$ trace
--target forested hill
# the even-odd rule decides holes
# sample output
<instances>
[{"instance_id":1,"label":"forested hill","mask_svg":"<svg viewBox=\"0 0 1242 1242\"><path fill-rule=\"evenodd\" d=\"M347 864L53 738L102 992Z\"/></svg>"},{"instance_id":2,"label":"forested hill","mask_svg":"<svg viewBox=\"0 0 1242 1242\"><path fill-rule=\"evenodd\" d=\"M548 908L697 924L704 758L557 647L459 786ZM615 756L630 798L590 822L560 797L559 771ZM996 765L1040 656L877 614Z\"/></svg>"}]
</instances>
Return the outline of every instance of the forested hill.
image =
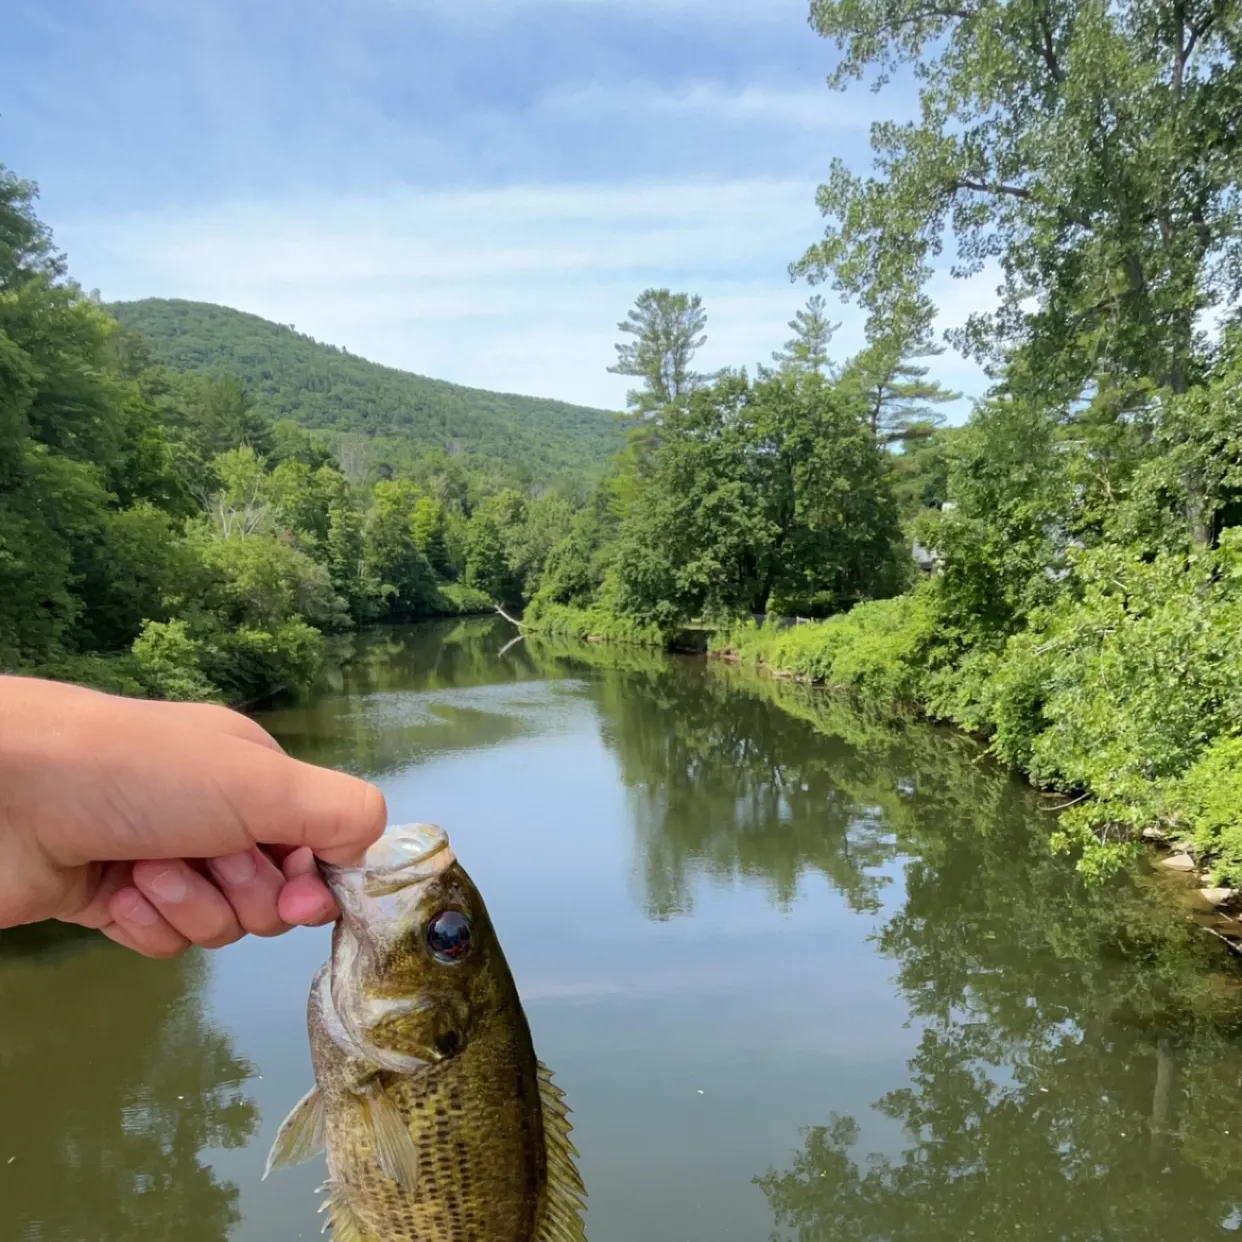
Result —
<instances>
[{"instance_id":1,"label":"forested hill","mask_svg":"<svg viewBox=\"0 0 1242 1242\"><path fill-rule=\"evenodd\" d=\"M259 316L212 304L172 299L111 303L107 311L148 340L155 361L182 371L231 372L242 378L261 409L274 419L291 418L306 428L387 438L387 453L402 459L401 445L413 456L460 455L476 463L501 463L535 483L594 476L622 441L621 430L615 413L551 400L468 388L376 364Z\"/></svg>"}]
</instances>

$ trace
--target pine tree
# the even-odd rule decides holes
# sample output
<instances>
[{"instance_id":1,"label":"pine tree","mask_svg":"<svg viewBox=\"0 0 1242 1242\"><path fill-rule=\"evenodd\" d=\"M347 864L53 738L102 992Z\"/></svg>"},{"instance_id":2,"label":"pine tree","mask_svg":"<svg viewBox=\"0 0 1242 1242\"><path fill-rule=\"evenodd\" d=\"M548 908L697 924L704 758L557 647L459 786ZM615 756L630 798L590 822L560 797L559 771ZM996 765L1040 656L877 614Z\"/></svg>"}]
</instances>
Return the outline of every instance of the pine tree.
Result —
<instances>
[{"instance_id":1,"label":"pine tree","mask_svg":"<svg viewBox=\"0 0 1242 1242\"><path fill-rule=\"evenodd\" d=\"M695 353L708 339L701 333L707 321L699 295L675 294L667 289L648 289L641 294L625 320L618 325L619 330L635 337L635 341L616 344L618 362L607 371L642 379L644 387L627 392L627 406L639 416L652 415L688 393L705 378L690 370L690 363Z\"/></svg>"},{"instance_id":2,"label":"pine tree","mask_svg":"<svg viewBox=\"0 0 1242 1242\"><path fill-rule=\"evenodd\" d=\"M944 416L935 406L960 399L960 395L927 378L929 367L918 362L920 358L937 357L945 348L934 341L930 330L934 310L924 297L903 303L887 322L882 333L872 333L868 346L847 363L842 379L846 387L858 393L872 431L878 442L887 445L902 443L914 437L927 435L944 422Z\"/></svg>"},{"instance_id":3,"label":"pine tree","mask_svg":"<svg viewBox=\"0 0 1242 1242\"><path fill-rule=\"evenodd\" d=\"M772 356L783 372L812 372L832 376L834 372L827 350L831 338L841 324L831 324L824 314L825 298L816 293L808 299L805 309L799 310L787 325L794 330L794 336L787 341L783 350L774 351Z\"/></svg>"}]
</instances>

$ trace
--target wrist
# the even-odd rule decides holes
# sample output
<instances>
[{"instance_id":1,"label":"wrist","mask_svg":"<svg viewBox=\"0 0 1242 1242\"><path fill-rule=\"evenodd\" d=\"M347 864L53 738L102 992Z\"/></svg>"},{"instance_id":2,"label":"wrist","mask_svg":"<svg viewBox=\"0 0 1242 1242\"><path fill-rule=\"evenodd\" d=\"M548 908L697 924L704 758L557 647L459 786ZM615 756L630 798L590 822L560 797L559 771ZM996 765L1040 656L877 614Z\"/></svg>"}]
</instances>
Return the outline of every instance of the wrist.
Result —
<instances>
[{"instance_id":1,"label":"wrist","mask_svg":"<svg viewBox=\"0 0 1242 1242\"><path fill-rule=\"evenodd\" d=\"M69 892L69 870L52 857L39 828L58 819L55 795L74 788L73 773L66 771L70 723L86 701L97 697L97 692L33 677L2 675L0 679L0 928L62 915Z\"/></svg>"}]
</instances>

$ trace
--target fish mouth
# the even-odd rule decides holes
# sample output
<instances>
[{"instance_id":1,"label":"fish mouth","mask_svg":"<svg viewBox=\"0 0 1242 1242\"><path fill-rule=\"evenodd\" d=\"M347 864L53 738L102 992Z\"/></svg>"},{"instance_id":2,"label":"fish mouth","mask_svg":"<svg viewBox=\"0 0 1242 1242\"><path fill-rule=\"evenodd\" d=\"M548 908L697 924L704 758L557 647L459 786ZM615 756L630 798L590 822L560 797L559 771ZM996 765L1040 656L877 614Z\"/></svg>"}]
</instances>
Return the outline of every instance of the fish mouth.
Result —
<instances>
[{"instance_id":1,"label":"fish mouth","mask_svg":"<svg viewBox=\"0 0 1242 1242\"><path fill-rule=\"evenodd\" d=\"M384 896L430 878L442 871L455 860L446 831L435 824L413 823L389 828L369 849L361 865L350 867L321 864L321 868L330 889L357 888L369 897Z\"/></svg>"}]
</instances>

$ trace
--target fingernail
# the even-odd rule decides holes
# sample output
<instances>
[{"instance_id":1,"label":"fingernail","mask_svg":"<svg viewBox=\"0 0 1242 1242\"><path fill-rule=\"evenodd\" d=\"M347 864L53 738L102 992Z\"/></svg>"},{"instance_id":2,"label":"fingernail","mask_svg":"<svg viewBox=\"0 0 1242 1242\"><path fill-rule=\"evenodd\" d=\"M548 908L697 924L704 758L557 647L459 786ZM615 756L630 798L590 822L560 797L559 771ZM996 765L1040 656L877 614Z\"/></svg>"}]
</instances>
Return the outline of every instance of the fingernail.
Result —
<instances>
[{"instance_id":1,"label":"fingernail","mask_svg":"<svg viewBox=\"0 0 1242 1242\"><path fill-rule=\"evenodd\" d=\"M211 866L225 882L232 884L244 884L254 879L257 869L254 857L250 850L242 853L218 858L212 861Z\"/></svg>"},{"instance_id":2,"label":"fingernail","mask_svg":"<svg viewBox=\"0 0 1242 1242\"><path fill-rule=\"evenodd\" d=\"M184 876L179 869L171 868L158 873L150 879L146 886L155 897L164 902L175 903L183 901L188 893L188 885Z\"/></svg>"},{"instance_id":3,"label":"fingernail","mask_svg":"<svg viewBox=\"0 0 1242 1242\"><path fill-rule=\"evenodd\" d=\"M123 912L124 918L128 921L141 926L149 926L159 921L160 917L158 913L148 902L135 892L127 904L129 908Z\"/></svg>"}]
</instances>

